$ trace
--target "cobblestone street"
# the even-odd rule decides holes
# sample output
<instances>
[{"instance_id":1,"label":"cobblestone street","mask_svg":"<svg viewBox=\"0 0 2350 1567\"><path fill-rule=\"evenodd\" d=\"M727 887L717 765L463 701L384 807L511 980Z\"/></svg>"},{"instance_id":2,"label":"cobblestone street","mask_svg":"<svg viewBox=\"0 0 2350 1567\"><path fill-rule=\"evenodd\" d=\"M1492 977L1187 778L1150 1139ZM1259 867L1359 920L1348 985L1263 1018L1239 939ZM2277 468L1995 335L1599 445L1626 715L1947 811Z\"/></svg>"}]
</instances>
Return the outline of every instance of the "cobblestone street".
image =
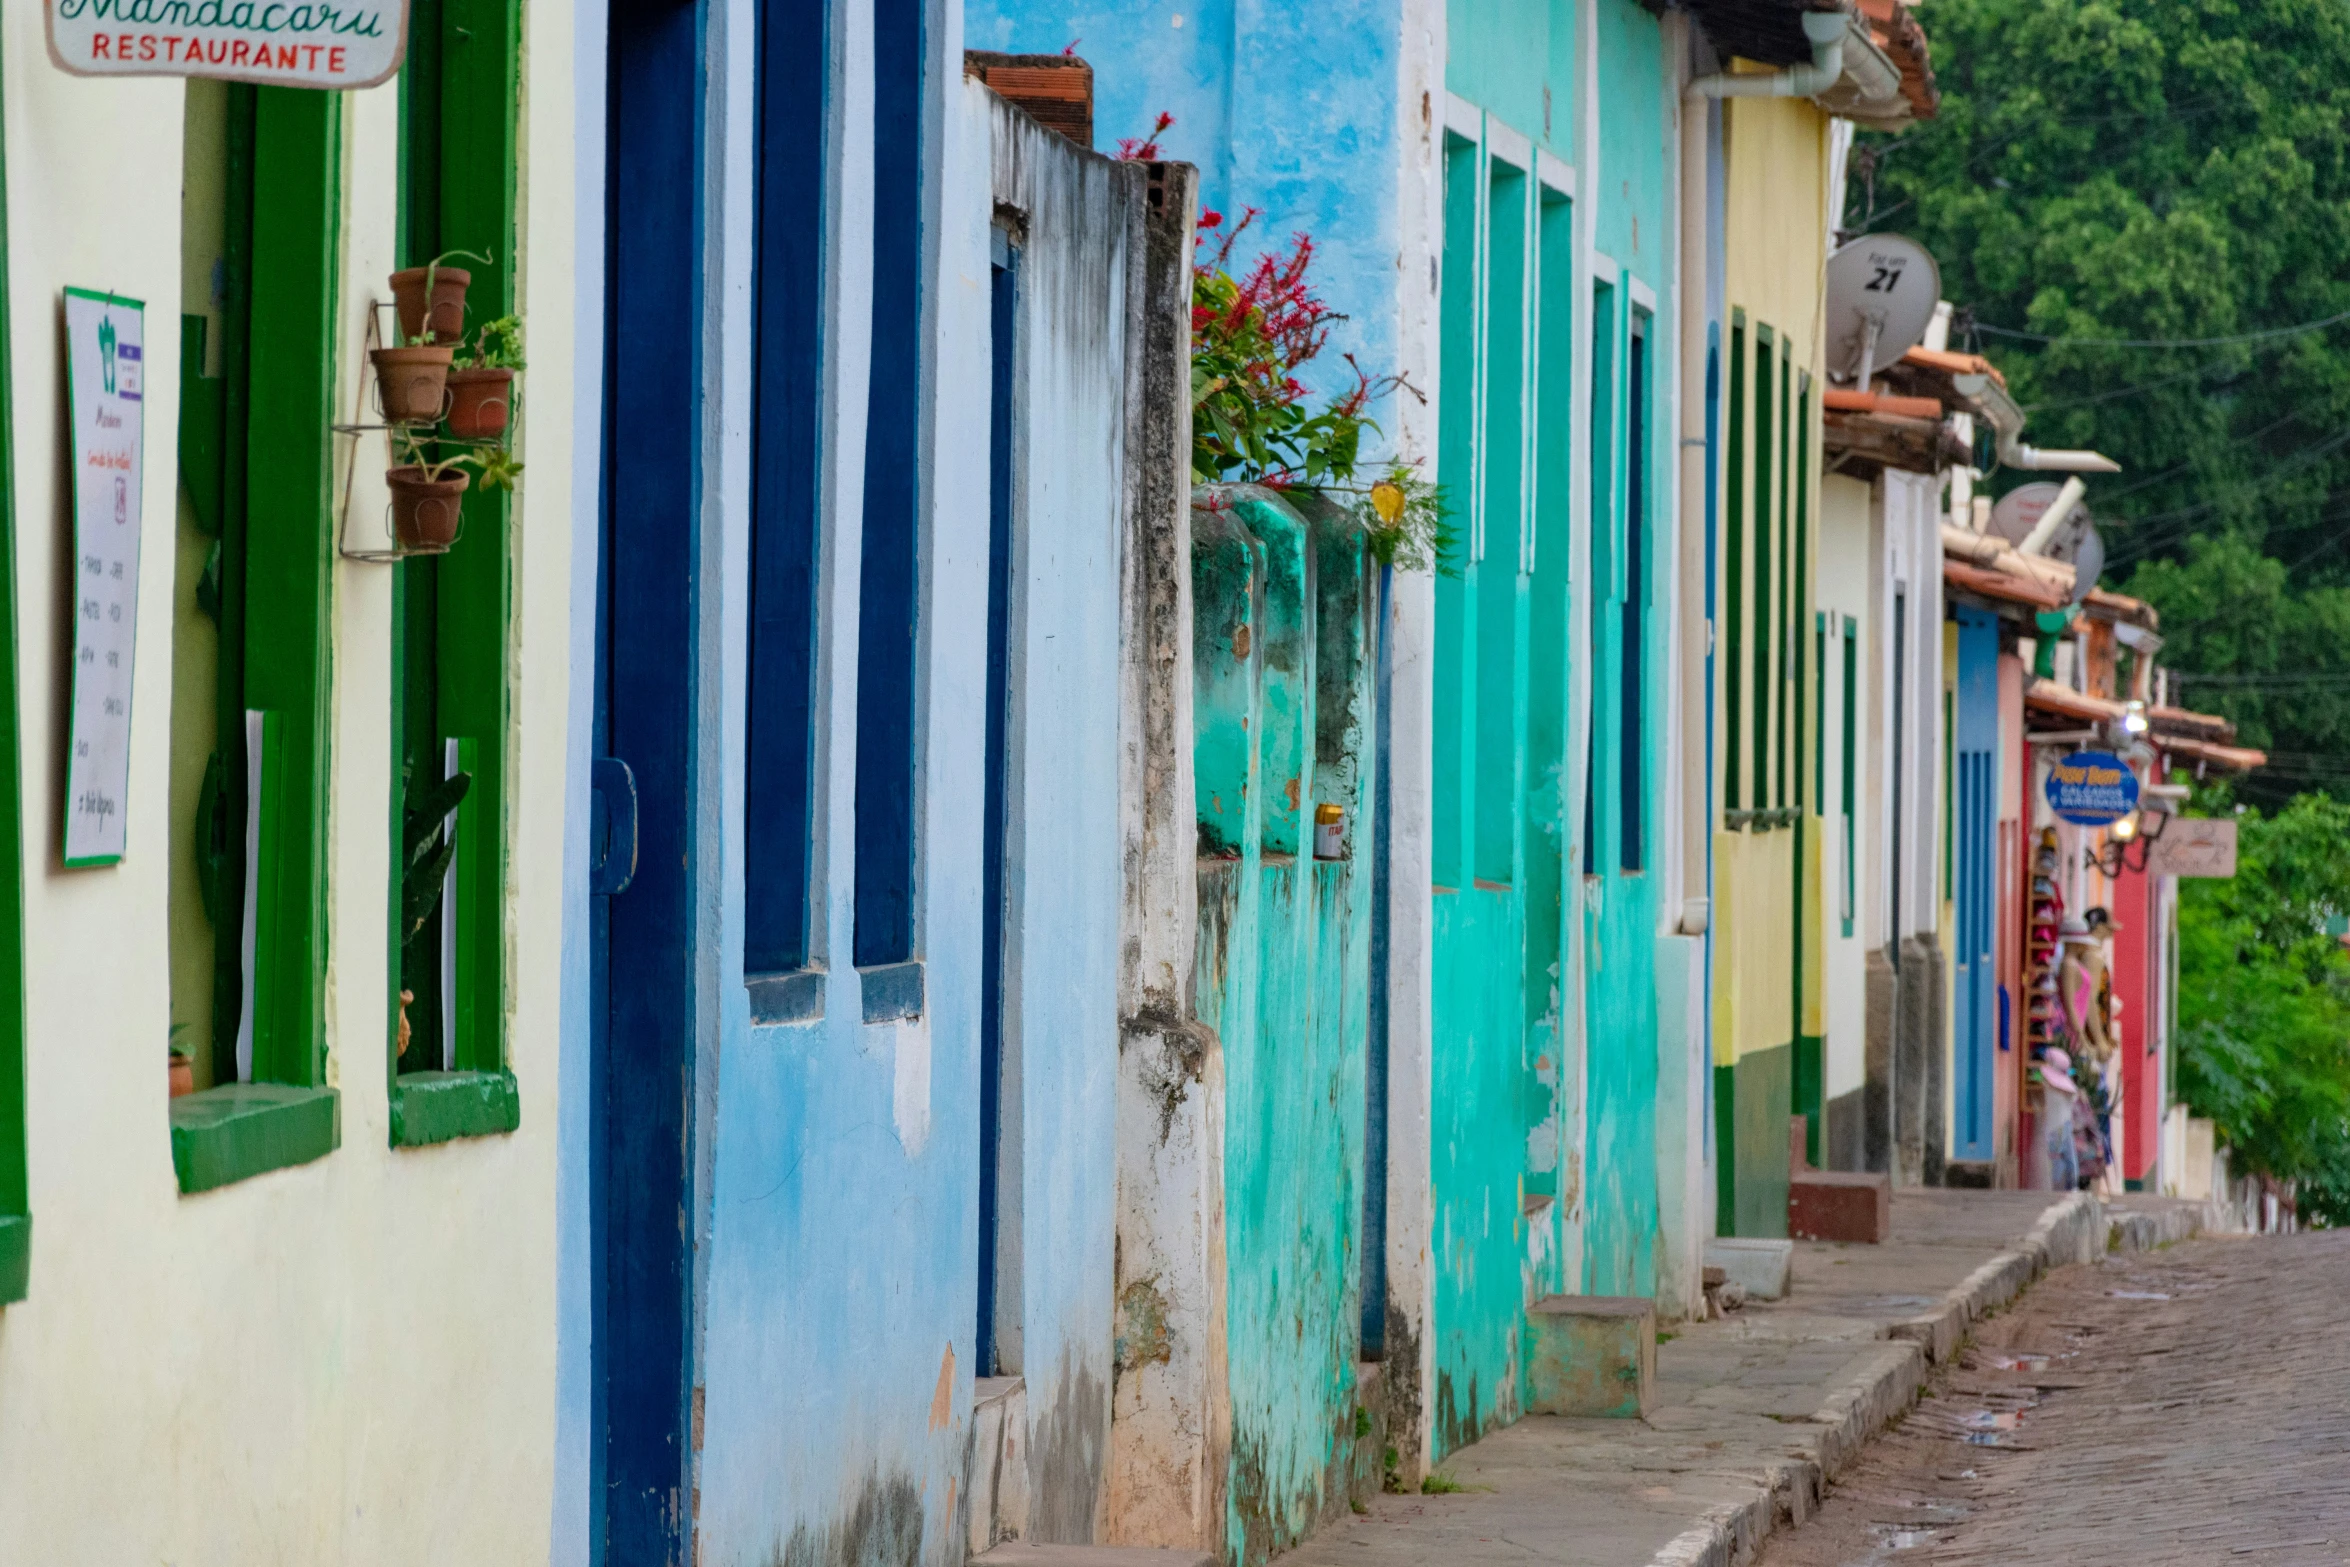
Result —
<instances>
[{"instance_id":1,"label":"cobblestone street","mask_svg":"<svg viewBox=\"0 0 2350 1567\"><path fill-rule=\"evenodd\" d=\"M2012 1310L1980 1325L1973 1342L1903 1423L1854 1463L1810 1523L1771 1536L1759 1558L1762 1567L1853 1567L1857 1564L2117 1564L2342 1564L2350 1555L2350 1234L2325 1232L2270 1238L2216 1237L2055 1271Z\"/></svg>"}]
</instances>

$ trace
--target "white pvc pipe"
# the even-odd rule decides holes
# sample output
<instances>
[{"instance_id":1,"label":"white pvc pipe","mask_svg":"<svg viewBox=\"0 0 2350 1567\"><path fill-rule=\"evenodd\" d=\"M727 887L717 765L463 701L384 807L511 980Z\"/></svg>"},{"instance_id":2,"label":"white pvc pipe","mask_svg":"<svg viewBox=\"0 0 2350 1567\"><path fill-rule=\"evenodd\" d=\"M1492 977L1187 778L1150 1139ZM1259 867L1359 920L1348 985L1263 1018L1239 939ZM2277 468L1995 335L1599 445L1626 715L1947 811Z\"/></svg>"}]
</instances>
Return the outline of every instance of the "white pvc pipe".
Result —
<instances>
[{"instance_id":1,"label":"white pvc pipe","mask_svg":"<svg viewBox=\"0 0 2350 1567\"><path fill-rule=\"evenodd\" d=\"M1834 87L1842 75L1847 16L1842 12L1805 12L1800 21L1813 47L1812 63L1765 74L1714 73L1695 79L1689 84L1688 95L1701 98L1783 97L1809 97Z\"/></svg>"}]
</instances>

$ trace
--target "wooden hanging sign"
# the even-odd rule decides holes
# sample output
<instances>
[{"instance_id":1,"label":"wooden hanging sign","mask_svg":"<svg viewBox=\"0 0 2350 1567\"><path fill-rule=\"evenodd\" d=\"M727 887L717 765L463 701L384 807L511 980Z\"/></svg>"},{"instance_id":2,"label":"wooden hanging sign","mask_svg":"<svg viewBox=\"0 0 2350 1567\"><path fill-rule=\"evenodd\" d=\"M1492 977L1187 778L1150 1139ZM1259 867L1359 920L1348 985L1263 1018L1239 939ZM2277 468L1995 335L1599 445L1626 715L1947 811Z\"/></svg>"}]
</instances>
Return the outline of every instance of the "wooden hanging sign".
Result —
<instances>
[{"instance_id":1,"label":"wooden hanging sign","mask_svg":"<svg viewBox=\"0 0 2350 1567\"><path fill-rule=\"evenodd\" d=\"M404 58L408 0L47 0L47 41L53 62L68 73L93 76L191 76L270 85L337 90L374 86L396 75Z\"/></svg>"}]
</instances>

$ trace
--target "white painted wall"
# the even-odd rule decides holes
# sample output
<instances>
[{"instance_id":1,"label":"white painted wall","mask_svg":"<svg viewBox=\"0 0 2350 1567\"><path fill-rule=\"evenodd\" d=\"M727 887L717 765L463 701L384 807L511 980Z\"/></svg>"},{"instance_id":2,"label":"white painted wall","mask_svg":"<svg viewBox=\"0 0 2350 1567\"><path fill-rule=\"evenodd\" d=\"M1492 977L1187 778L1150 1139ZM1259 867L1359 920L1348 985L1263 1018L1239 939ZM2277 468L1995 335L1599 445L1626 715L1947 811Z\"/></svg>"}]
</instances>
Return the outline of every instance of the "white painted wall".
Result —
<instances>
[{"instance_id":1,"label":"white painted wall","mask_svg":"<svg viewBox=\"0 0 2350 1567\"><path fill-rule=\"evenodd\" d=\"M1854 705L1867 702L1869 656L1875 633L1871 612L1870 485L1844 475L1829 475L1822 483L1816 607L1827 616L1827 701L1819 719L1826 740L1826 840L1821 858L1823 959L1824 1095L1826 1103L1863 1086L1865 1074L1866 953L1869 949L1868 890L1881 871L1866 825L1869 802L1882 771L1869 746L1869 724L1856 723L1854 809L1850 874L1853 908L1850 934L1844 924L1845 853L1841 805L1844 789L1842 740L1846 703L1843 686L1844 622L1850 618L1860 647Z\"/></svg>"},{"instance_id":2,"label":"white painted wall","mask_svg":"<svg viewBox=\"0 0 2350 1567\"><path fill-rule=\"evenodd\" d=\"M330 960L325 1007L330 1079L341 1089L342 1146L324 1160L183 1198L172 1171L164 1065L168 1010L166 803L177 406L182 86L173 80L68 78L48 62L38 5L7 9L5 73L21 715L25 748L29 1179L36 1234L29 1299L0 1310L0 1511L8 1560L47 1564L535 1561L547 1551L553 1452L557 1022L565 749L569 739L575 309L570 269L530 267L531 254L566 255L573 228L570 8L526 6L529 60L523 300L534 326L513 605L516 690L507 918L510 1058L524 1097L518 1133L394 1152L386 1087L392 568L339 561L332 580L332 815L328 828ZM108 288L146 302L149 384L128 855L118 868L68 873L55 868L65 681L60 614L65 573L58 295L68 283ZM398 89L389 86L344 97L346 234L340 398L356 395L364 306L391 267Z\"/></svg>"}]
</instances>

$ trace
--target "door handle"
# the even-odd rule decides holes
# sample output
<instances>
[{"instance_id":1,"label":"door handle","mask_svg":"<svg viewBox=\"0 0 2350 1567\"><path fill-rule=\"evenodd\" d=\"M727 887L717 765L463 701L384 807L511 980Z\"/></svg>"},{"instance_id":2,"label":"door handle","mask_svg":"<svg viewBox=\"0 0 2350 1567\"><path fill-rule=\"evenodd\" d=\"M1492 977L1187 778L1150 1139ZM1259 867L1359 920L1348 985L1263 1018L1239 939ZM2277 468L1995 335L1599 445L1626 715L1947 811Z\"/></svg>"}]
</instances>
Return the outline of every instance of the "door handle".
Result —
<instances>
[{"instance_id":1,"label":"door handle","mask_svg":"<svg viewBox=\"0 0 2350 1567\"><path fill-rule=\"evenodd\" d=\"M591 799L589 891L592 896L613 896L625 891L635 875L638 845L638 799L633 774L627 764L615 757L596 758L591 767Z\"/></svg>"}]
</instances>

